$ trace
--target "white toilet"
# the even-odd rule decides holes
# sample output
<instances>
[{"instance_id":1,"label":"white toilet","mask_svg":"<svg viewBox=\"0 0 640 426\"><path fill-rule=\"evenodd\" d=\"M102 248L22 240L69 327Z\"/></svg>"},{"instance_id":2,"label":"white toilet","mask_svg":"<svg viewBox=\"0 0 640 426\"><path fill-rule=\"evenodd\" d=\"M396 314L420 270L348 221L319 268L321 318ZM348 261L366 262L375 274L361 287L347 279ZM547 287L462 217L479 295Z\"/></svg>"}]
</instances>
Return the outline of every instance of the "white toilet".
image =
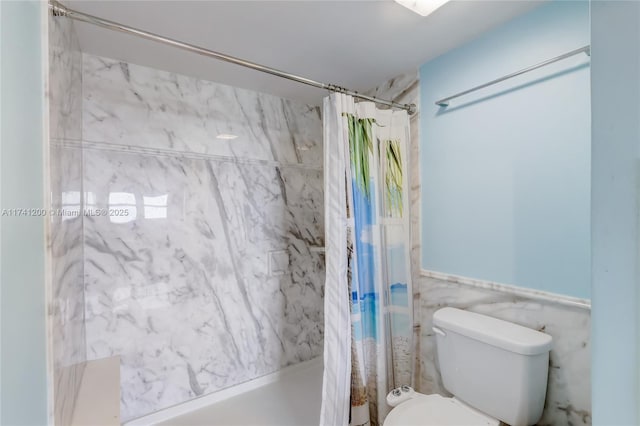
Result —
<instances>
[{"instance_id":1,"label":"white toilet","mask_svg":"<svg viewBox=\"0 0 640 426\"><path fill-rule=\"evenodd\" d=\"M448 398L437 395L425 395L406 388L401 392L389 393L388 402L394 407L384 421L384 426L442 426L457 425L462 426L499 425L501 421L512 426L532 425L538 422L542 414L546 394L549 354L552 344L551 336L531 329L483 315L448 307L438 310L434 315L433 320L436 336L439 366L444 386L454 397Z\"/></svg>"}]
</instances>

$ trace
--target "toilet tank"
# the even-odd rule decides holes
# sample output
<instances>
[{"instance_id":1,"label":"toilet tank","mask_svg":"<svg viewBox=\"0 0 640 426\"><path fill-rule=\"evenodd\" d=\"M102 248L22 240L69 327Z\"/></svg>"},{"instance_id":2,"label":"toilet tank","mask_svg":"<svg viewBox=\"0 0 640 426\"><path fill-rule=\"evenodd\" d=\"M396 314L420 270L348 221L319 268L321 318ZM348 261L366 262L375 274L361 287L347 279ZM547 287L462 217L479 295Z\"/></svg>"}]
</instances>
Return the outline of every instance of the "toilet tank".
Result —
<instances>
[{"instance_id":1,"label":"toilet tank","mask_svg":"<svg viewBox=\"0 0 640 426\"><path fill-rule=\"evenodd\" d=\"M552 344L551 336L519 325L487 316L458 309L446 307L439 310L433 316L434 331L436 335L438 359L444 387L458 399L475 408L509 425L515 426L534 425L540 420L544 406L547 383L549 354Z\"/></svg>"}]
</instances>

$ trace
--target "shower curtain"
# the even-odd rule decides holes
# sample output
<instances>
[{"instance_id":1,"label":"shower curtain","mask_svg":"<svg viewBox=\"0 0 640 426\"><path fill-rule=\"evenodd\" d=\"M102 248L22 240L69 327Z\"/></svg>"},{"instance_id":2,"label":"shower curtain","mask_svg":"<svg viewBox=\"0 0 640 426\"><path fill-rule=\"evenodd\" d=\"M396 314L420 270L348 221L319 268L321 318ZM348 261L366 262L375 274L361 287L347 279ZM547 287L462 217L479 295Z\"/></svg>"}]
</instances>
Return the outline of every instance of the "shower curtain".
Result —
<instances>
[{"instance_id":1,"label":"shower curtain","mask_svg":"<svg viewBox=\"0 0 640 426\"><path fill-rule=\"evenodd\" d=\"M353 97L343 94L333 94L324 99L323 119L324 123L325 234L326 256L324 372L320 426L348 425L381 425L389 409L386 403L386 394L393 388L404 384L411 385L412 292L410 279L407 157L409 136L408 116L406 111L380 110L371 102L355 103Z\"/></svg>"}]
</instances>

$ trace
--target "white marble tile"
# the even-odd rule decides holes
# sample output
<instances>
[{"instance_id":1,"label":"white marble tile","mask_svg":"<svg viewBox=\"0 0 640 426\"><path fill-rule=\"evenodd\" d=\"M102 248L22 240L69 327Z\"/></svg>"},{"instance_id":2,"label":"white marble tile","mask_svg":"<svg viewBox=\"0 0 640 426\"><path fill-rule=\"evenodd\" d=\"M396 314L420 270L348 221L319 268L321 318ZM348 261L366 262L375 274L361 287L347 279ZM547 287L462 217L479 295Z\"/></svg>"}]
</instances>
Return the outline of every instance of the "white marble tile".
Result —
<instances>
[{"instance_id":1,"label":"white marble tile","mask_svg":"<svg viewBox=\"0 0 640 426\"><path fill-rule=\"evenodd\" d=\"M89 359L120 354L122 362L122 419L126 420L261 376L322 353L324 255L310 249L323 246L322 129L319 109L268 95L86 54L83 58L83 144L85 151L84 183L89 209L118 208L130 213L127 217L92 216L85 218L85 241L87 348ZM279 274L269 274L269 260L273 252L282 253ZM229 133L238 137L224 141L216 136Z\"/></svg>"},{"instance_id":2,"label":"white marble tile","mask_svg":"<svg viewBox=\"0 0 640 426\"><path fill-rule=\"evenodd\" d=\"M54 417L57 424L70 424L86 358L84 315L83 257L82 218L79 214L81 205L82 183L82 151L78 148L67 148L57 143L62 140L80 140L82 125L82 59L73 23L65 18L56 18L49 16L49 71L47 91L47 100L49 104L50 170L50 207L58 213L63 212L66 216L55 214L49 216L50 221L48 237L52 279L51 300L51 312L52 352L54 366Z\"/></svg>"},{"instance_id":3,"label":"white marble tile","mask_svg":"<svg viewBox=\"0 0 640 426\"><path fill-rule=\"evenodd\" d=\"M496 292L513 294L518 297L523 297L528 299L535 300L571 307L578 307L591 310L591 303L589 299L577 298L577 297L552 293L540 290L499 283L491 281L445 273L427 270L421 271L423 277L432 278L439 280L470 286L474 288L482 288Z\"/></svg>"},{"instance_id":4,"label":"white marble tile","mask_svg":"<svg viewBox=\"0 0 640 426\"><path fill-rule=\"evenodd\" d=\"M54 139L67 139L80 140L82 136L82 55L73 22L67 18L49 16L49 73L48 98L50 111L49 122L50 137Z\"/></svg>"},{"instance_id":5,"label":"white marble tile","mask_svg":"<svg viewBox=\"0 0 640 426\"><path fill-rule=\"evenodd\" d=\"M282 367L318 356L322 348L323 255L309 252L311 247L323 244L322 175L321 171L250 164L91 150L85 152L85 188L88 200L96 208L122 208L131 214L127 217L94 216L85 218L85 239L88 353L91 359L120 354L122 361L122 419L126 420L272 372ZM268 255L271 250L285 250L291 261L287 273L279 276L268 276Z\"/></svg>"},{"instance_id":6,"label":"white marble tile","mask_svg":"<svg viewBox=\"0 0 640 426\"><path fill-rule=\"evenodd\" d=\"M284 164L301 163L320 166L322 161L320 108L305 105L273 96L100 57L84 54L83 68L84 124L83 135L85 140L144 147L254 159L274 160ZM215 138L222 133L236 135L237 139L223 140Z\"/></svg>"},{"instance_id":7,"label":"white marble tile","mask_svg":"<svg viewBox=\"0 0 640 426\"><path fill-rule=\"evenodd\" d=\"M550 354L550 369L545 409L538 425L591 425L590 390L590 310L583 308L566 306L551 302L531 299L513 294L425 277L420 281L421 293L421 346L420 350L421 370L421 378L418 389L424 393L437 393L448 395L443 386L438 368L434 334L431 329L433 312L443 307L448 306L464 309L509 321L550 334L553 338L553 348Z\"/></svg>"}]
</instances>

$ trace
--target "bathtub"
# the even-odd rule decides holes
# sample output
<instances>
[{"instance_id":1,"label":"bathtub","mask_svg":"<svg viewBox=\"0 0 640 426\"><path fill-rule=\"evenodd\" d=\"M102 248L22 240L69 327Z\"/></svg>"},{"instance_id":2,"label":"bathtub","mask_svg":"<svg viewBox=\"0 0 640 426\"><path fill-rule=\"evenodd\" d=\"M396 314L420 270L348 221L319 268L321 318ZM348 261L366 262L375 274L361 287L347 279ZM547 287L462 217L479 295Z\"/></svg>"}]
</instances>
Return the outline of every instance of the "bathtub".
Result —
<instances>
[{"instance_id":1,"label":"bathtub","mask_svg":"<svg viewBox=\"0 0 640 426\"><path fill-rule=\"evenodd\" d=\"M312 360L295 365L240 385L234 386L127 422L124 426L146 426L150 425L177 426L315 426L319 424L323 367L321 356Z\"/></svg>"}]
</instances>

